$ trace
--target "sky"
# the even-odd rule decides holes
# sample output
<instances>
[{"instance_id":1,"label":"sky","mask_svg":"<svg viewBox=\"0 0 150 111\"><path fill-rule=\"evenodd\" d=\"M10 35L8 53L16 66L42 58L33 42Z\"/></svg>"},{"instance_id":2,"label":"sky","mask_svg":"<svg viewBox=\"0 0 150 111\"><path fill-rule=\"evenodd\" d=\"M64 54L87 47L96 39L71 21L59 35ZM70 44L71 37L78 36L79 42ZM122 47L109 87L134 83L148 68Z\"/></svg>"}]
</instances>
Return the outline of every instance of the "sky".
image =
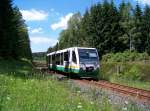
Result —
<instances>
[{"instance_id":1,"label":"sky","mask_svg":"<svg viewBox=\"0 0 150 111\"><path fill-rule=\"evenodd\" d=\"M61 31L67 28L67 21L71 18L73 14L79 12L82 14L84 14L85 10L91 7L91 5L96 4L94 3L102 2L102 0L14 0L13 2L15 6L19 7L21 14L22 12L23 19L24 19L28 29L31 46L32 52L42 52L47 51L47 49L51 46L53 46L58 42L59 34ZM143 5L146 4L144 3L150 4L150 0L138 0L142 6ZM135 5L137 0L126 0L124 1L129 1L134 5ZM122 1L120 0L114 0L115 4L119 5L118 4Z\"/></svg>"}]
</instances>

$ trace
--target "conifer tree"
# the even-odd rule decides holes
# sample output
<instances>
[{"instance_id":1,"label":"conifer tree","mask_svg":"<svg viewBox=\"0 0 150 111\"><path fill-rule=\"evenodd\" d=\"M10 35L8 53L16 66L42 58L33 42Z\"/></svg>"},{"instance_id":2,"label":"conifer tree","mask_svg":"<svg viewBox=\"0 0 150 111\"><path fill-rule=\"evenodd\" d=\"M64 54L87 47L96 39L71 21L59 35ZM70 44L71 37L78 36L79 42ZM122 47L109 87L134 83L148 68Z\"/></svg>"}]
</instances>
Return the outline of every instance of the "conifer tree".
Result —
<instances>
[{"instance_id":1,"label":"conifer tree","mask_svg":"<svg viewBox=\"0 0 150 111\"><path fill-rule=\"evenodd\" d=\"M143 21L143 35L145 38L145 45L144 43L145 47L146 53L147 51L150 55L150 6L146 5L144 10Z\"/></svg>"},{"instance_id":2,"label":"conifer tree","mask_svg":"<svg viewBox=\"0 0 150 111\"><path fill-rule=\"evenodd\" d=\"M144 47L143 42L144 44L145 38L142 34L142 21L143 23L142 12L141 7L140 7L138 2L137 1L136 7L134 13L134 28L132 32L133 40L133 45L135 46L133 46L135 50L139 52L143 52L145 50Z\"/></svg>"},{"instance_id":3,"label":"conifer tree","mask_svg":"<svg viewBox=\"0 0 150 111\"><path fill-rule=\"evenodd\" d=\"M11 41L15 40L13 38L15 34L14 35L13 20L14 13L13 15L12 1L10 0L1 0L0 3L0 56L6 58L7 58L11 57L13 50L13 42Z\"/></svg>"},{"instance_id":4,"label":"conifer tree","mask_svg":"<svg viewBox=\"0 0 150 111\"><path fill-rule=\"evenodd\" d=\"M120 38L122 39L124 46L126 49L130 49L131 51L132 47L132 37L131 32L133 28L133 17L131 16L131 12L132 8L130 3L129 2L127 3L126 4L124 0L122 0L122 1L119 7L119 12L120 20L119 22L121 26L123 33L123 34Z\"/></svg>"},{"instance_id":5,"label":"conifer tree","mask_svg":"<svg viewBox=\"0 0 150 111\"><path fill-rule=\"evenodd\" d=\"M11 0L1 0L0 3L0 56L4 58L12 58L17 59L26 58L31 59L32 57L31 53L30 44L28 33L25 23L25 22L22 18L22 16L17 7L13 7L12 2Z\"/></svg>"}]
</instances>

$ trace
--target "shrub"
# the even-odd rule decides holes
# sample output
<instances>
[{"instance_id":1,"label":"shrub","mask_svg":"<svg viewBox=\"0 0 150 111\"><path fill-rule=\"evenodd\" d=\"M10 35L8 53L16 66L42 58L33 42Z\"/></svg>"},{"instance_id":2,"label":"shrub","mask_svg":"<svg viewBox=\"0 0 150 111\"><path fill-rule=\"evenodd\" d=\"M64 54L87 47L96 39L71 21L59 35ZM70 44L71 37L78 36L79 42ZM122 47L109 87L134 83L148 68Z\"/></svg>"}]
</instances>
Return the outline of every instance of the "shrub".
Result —
<instances>
[{"instance_id":1,"label":"shrub","mask_svg":"<svg viewBox=\"0 0 150 111\"><path fill-rule=\"evenodd\" d=\"M133 68L132 66L130 70L123 73L123 77L126 79L133 80L140 80L141 78L141 73L139 69L135 66L133 66Z\"/></svg>"},{"instance_id":2,"label":"shrub","mask_svg":"<svg viewBox=\"0 0 150 111\"><path fill-rule=\"evenodd\" d=\"M146 60L150 60L150 56L145 52L146 53L140 53L134 52L126 51L122 53L118 52L119 53L110 53L103 56L102 59L103 62L119 62L134 61L139 61Z\"/></svg>"}]
</instances>

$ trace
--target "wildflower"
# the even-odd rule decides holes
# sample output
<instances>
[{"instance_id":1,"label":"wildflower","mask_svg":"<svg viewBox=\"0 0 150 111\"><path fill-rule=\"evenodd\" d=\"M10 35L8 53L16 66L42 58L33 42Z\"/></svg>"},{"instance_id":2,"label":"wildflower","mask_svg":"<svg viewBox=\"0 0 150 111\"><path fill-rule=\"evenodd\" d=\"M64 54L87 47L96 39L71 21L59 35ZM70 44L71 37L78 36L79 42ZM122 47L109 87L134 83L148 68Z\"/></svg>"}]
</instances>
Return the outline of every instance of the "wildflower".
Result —
<instances>
[{"instance_id":1,"label":"wildflower","mask_svg":"<svg viewBox=\"0 0 150 111\"><path fill-rule=\"evenodd\" d=\"M127 109L127 107L123 107L122 110L126 111Z\"/></svg>"},{"instance_id":2,"label":"wildflower","mask_svg":"<svg viewBox=\"0 0 150 111\"><path fill-rule=\"evenodd\" d=\"M128 104L128 101L125 101L125 104Z\"/></svg>"},{"instance_id":3,"label":"wildflower","mask_svg":"<svg viewBox=\"0 0 150 111\"><path fill-rule=\"evenodd\" d=\"M81 105L80 101L78 104Z\"/></svg>"},{"instance_id":4,"label":"wildflower","mask_svg":"<svg viewBox=\"0 0 150 111\"><path fill-rule=\"evenodd\" d=\"M111 102L111 99L107 100L110 102Z\"/></svg>"},{"instance_id":5,"label":"wildflower","mask_svg":"<svg viewBox=\"0 0 150 111\"><path fill-rule=\"evenodd\" d=\"M78 105L77 108L82 108L82 105Z\"/></svg>"},{"instance_id":6,"label":"wildflower","mask_svg":"<svg viewBox=\"0 0 150 111\"><path fill-rule=\"evenodd\" d=\"M77 91L77 93L80 93L82 91Z\"/></svg>"},{"instance_id":7,"label":"wildflower","mask_svg":"<svg viewBox=\"0 0 150 111\"><path fill-rule=\"evenodd\" d=\"M95 103L91 101L90 104L94 104Z\"/></svg>"},{"instance_id":8,"label":"wildflower","mask_svg":"<svg viewBox=\"0 0 150 111\"><path fill-rule=\"evenodd\" d=\"M118 104L116 102L113 104Z\"/></svg>"},{"instance_id":9,"label":"wildflower","mask_svg":"<svg viewBox=\"0 0 150 111\"><path fill-rule=\"evenodd\" d=\"M9 96L5 99L10 100L10 97Z\"/></svg>"}]
</instances>

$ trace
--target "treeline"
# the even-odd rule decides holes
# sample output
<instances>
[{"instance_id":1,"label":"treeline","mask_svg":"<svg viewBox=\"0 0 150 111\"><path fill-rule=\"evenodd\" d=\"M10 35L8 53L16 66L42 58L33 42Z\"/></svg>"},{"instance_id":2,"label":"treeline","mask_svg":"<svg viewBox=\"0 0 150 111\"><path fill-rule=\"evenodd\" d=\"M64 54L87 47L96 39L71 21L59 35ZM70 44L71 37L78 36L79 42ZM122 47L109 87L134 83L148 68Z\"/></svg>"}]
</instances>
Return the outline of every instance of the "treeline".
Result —
<instances>
[{"instance_id":1,"label":"treeline","mask_svg":"<svg viewBox=\"0 0 150 111\"><path fill-rule=\"evenodd\" d=\"M29 39L27 27L24 20L23 21L22 16L19 10L16 6L13 6L12 0L0 0L0 58L9 59L7 58L19 59L23 58L32 59L30 44L30 40Z\"/></svg>"},{"instance_id":2,"label":"treeline","mask_svg":"<svg viewBox=\"0 0 150 111\"><path fill-rule=\"evenodd\" d=\"M52 51L69 47L77 46L88 47L93 47L97 48L99 53L102 57L103 54L113 52L111 53L122 52L126 50L141 52L146 52L150 55L150 6L146 5L143 10L137 1L137 3L135 7L132 6L129 2L127 3L123 1L122 2L118 7L114 4L113 0L109 3L107 0L103 0L105 1L102 3L98 3L94 5L90 8L86 10L85 14L83 16L79 13L74 14L68 23L68 28L60 33L59 41L54 47L50 47L47 51Z\"/></svg>"},{"instance_id":3,"label":"treeline","mask_svg":"<svg viewBox=\"0 0 150 111\"><path fill-rule=\"evenodd\" d=\"M46 52L34 52L36 53L32 53L33 60L45 60L46 58Z\"/></svg>"}]
</instances>

